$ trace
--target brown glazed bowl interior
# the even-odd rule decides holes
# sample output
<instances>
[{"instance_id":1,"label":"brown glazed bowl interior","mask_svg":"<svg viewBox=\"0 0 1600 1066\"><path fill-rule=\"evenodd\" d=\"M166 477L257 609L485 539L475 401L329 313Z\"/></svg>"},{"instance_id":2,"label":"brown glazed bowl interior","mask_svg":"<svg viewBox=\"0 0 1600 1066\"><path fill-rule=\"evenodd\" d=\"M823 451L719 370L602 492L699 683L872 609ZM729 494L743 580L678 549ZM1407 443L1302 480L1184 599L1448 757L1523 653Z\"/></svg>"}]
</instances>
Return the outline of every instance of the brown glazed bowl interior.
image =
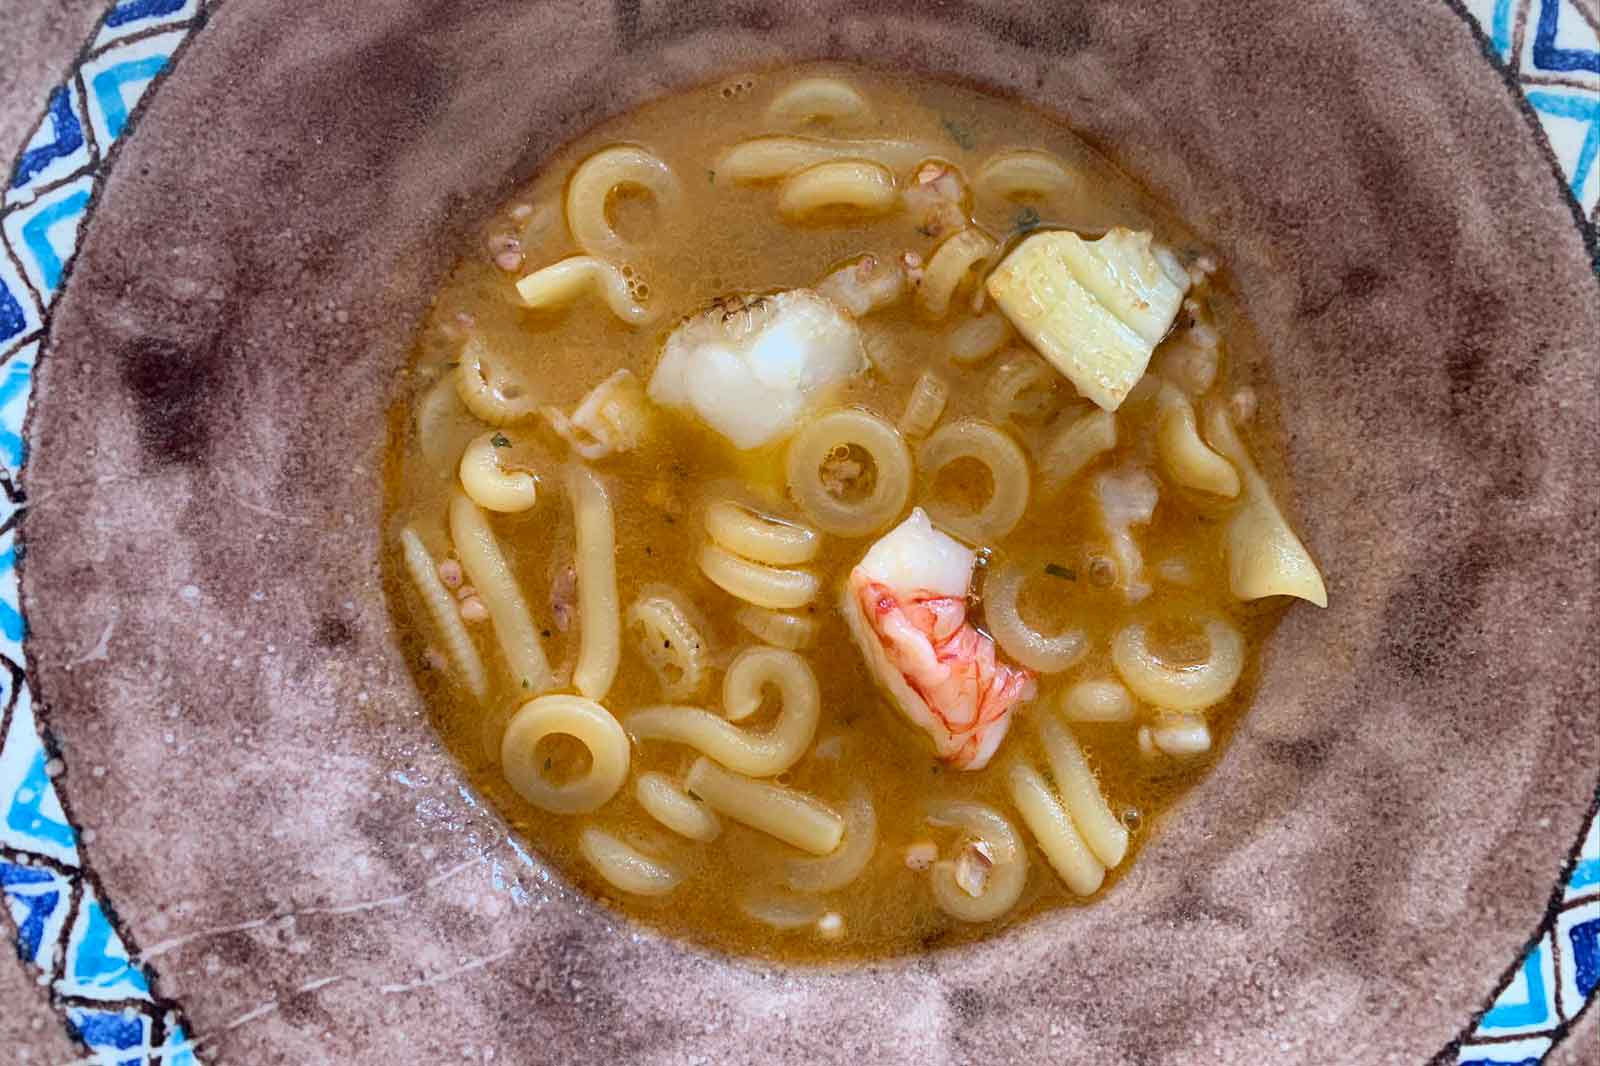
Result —
<instances>
[{"instance_id":1,"label":"brown glazed bowl interior","mask_svg":"<svg viewBox=\"0 0 1600 1066\"><path fill-rule=\"evenodd\" d=\"M1023 1062L1310 1064L1427 1061L1479 1010L1539 916L1583 817L1600 748L1592 718L1597 699L1597 305L1589 255L1515 106L1463 22L1445 4L1146 1L1083 3L486 2L230 0L198 36L119 157L58 310L32 417L24 594L40 692L72 777L66 789L125 930L214 1062L256 1063L539 1062ZM962 78L1054 110L1157 192L1217 250L1273 361L1302 531L1330 578L1331 608L1292 610L1269 650L1257 701L1223 761L1163 825L1127 878L1096 907L1055 913L975 946L859 966L795 968L717 955L660 937L575 893L472 799L437 742L391 633L379 578L381 475L389 408L421 309L476 222L565 138L650 96L736 70L822 56ZM85 658L111 618L109 654Z\"/></svg>"}]
</instances>

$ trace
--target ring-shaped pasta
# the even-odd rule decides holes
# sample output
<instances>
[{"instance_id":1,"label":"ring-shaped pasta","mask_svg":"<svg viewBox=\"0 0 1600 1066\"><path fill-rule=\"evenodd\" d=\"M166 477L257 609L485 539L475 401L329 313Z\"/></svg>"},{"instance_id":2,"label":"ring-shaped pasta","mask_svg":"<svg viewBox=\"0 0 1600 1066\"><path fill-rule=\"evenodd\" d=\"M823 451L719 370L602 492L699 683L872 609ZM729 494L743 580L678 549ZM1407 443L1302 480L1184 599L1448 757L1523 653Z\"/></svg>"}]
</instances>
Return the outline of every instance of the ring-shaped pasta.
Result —
<instances>
[{"instance_id":1,"label":"ring-shaped pasta","mask_svg":"<svg viewBox=\"0 0 1600 1066\"><path fill-rule=\"evenodd\" d=\"M598 290L611 312L620 320L632 326L646 325L656 317L658 310L645 307L634 299L626 278L616 264L588 255L576 255L558 261L521 278L516 284L519 297L527 308L537 310L555 310L568 306L590 289Z\"/></svg>"},{"instance_id":2,"label":"ring-shaped pasta","mask_svg":"<svg viewBox=\"0 0 1600 1066\"><path fill-rule=\"evenodd\" d=\"M986 629L1010 659L1042 674L1060 673L1074 666L1087 651L1088 642L1082 628L1070 628L1052 636L1046 636L1021 618L1019 607L1020 590L1027 575L1022 567L1013 562L1005 562L990 571L983 581L983 607Z\"/></svg>"},{"instance_id":3,"label":"ring-shaped pasta","mask_svg":"<svg viewBox=\"0 0 1600 1066\"><path fill-rule=\"evenodd\" d=\"M1027 149L1001 152L987 160L978 170L974 179L974 192L979 197L1012 201L1028 199L1046 199L1069 192L1073 186L1073 179L1063 164L1052 154L1038 150Z\"/></svg>"},{"instance_id":4,"label":"ring-shaped pasta","mask_svg":"<svg viewBox=\"0 0 1600 1066\"><path fill-rule=\"evenodd\" d=\"M588 825L580 832L578 844L580 852L602 878L618 890L635 895L658 896L668 894L680 883L682 875L671 866L647 855L605 830Z\"/></svg>"},{"instance_id":5,"label":"ring-shaped pasta","mask_svg":"<svg viewBox=\"0 0 1600 1066\"><path fill-rule=\"evenodd\" d=\"M938 319L946 315L958 290L970 273L997 250L996 242L980 229L970 226L957 232L941 243L930 258L917 291L917 302L928 316Z\"/></svg>"},{"instance_id":6,"label":"ring-shaped pasta","mask_svg":"<svg viewBox=\"0 0 1600 1066\"><path fill-rule=\"evenodd\" d=\"M514 380L508 381L481 338L475 336L468 339L462 348L455 372L455 383L458 395L464 405L475 417L492 426L503 427L532 417L538 408L535 398L523 384Z\"/></svg>"},{"instance_id":7,"label":"ring-shaped pasta","mask_svg":"<svg viewBox=\"0 0 1600 1066\"><path fill-rule=\"evenodd\" d=\"M1127 854L1129 831L1112 811L1074 736L1066 726L1047 715L1040 718L1039 729L1055 784L1084 842L1099 862L1109 869L1117 866Z\"/></svg>"},{"instance_id":8,"label":"ring-shaped pasta","mask_svg":"<svg viewBox=\"0 0 1600 1066\"><path fill-rule=\"evenodd\" d=\"M1069 814L1043 777L1035 768L1025 763L1013 764L1009 772L1009 785L1013 802L1052 867L1067 886L1078 896L1090 896L1103 883L1105 868L1090 850L1075 826Z\"/></svg>"},{"instance_id":9,"label":"ring-shaped pasta","mask_svg":"<svg viewBox=\"0 0 1600 1066\"><path fill-rule=\"evenodd\" d=\"M462 489L475 504L488 510L504 513L515 513L533 508L537 495L536 480L532 474L521 470L509 471L501 464L500 451L511 443L500 431L490 431L475 438L463 452L458 471Z\"/></svg>"},{"instance_id":10,"label":"ring-shaped pasta","mask_svg":"<svg viewBox=\"0 0 1600 1066\"><path fill-rule=\"evenodd\" d=\"M436 564L414 529L407 527L401 533L402 550L407 570L427 608L441 632L448 655L462 674L472 695L481 702L487 694L487 677L484 665L459 613L457 602L439 578Z\"/></svg>"},{"instance_id":11,"label":"ring-shaped pasta","mask_svg":"<svg viewBox=\"0 0 1600 1066\"><path fill-rule=\"evenodd\" d=\"M921 445L918 460L924 506L935 523L974 543L1002 538L1014 528L1026 510L1030 494L1030 476L1026 455L1011 437L990 423L968 418L940 427ZM943 468L960 459L972 459L986 467L991 476L992 492L982 508L975 512L968 512L931 498L936 477Z\"/></svg>"},{"instance_id":12,"label":"ring-shaped pasta","mask_svg":"<svg viewBox=\"0 0 1600 1066\"><path fill-rule=\"evenodd\" d=\"M692 765L685 779L686 788L713 809L734 820L814 855L827 855L838 848L844 832L844 820L825 804L799 791L756 779L725 769L702 755Z\"/></svg>"},{"instance_id":13,"label":"ring-shaped pasta","mask_svg":"<svg viewBox=\"0 0 1600 1066\"><path fill-rule=\"evenodd\" d=\"M709 505L705 519L706 529L712 540L725 549L751 561L776 566L804 563L814 559L821 547L816 532L804 526L768 516L727 500L718 500Z\"/></svg>"},{"instance_id":14,"label":"ring-shaped pasta","mask_svg":"<svg viewBox=\"0 0 1600 1066\"><path fill-rule=\"evenodd\" d=\"M509 784L527 801L544 810L560 814L588 813L599 808L613 797L626 779L630 758L629 740L621 725L602 705L577 695L552 694L532 699L520 708L507 726L501 749L502 770ZM559 784L545 776L542 764L535 754L538 743L547 736L559 734L573 737L588 749L591 764L583 776Z\"/></svg>"},{"instance_id":15,"label":"ring-shaped pasta","mask_svg":"<svg viewBox=\"0 0 1600 1066\"><path fill-rule=\"evenodd\" d=\"M850 84L840 79L829 77L812 77L798 80L785 87L769 105L765 113L768 120L799 125L817 121L839 122L867 119L871 114L871 109L863 95Z\"/></svg>"},{"instance_id":16,"label":"ring-shaped pasta","mask_svg":"<svg viewBox=\"0 0 1600 1066\"><path fill-rule=\"evenodd\" d=\"M798 650L809 647L815 641L817 625L814 619L803 615L792 614L746 604L737 611L736 620L746 630L764 643L789 650Z\"/></svg>"},{"instance_id":17,"label":"ring-shaped pasta","mask_svg":"<svg viewBox=\"0 0 1600 1066\"><path fill-rule=\"evenodd\" d=\"M701 802L688 794L675 780L663 773L653 771L640 774L635 781L635 797L641 808L664 827L684 837L701 842L709 842L721 835L721 823L715 814Z\"/></svg>"},{"instance_id":18,"label":"ring-shaped pasta","mask_svg":"<svg viewBox=\"0 0 1600 1066\"><path fill-rule=\"evenodd\" d=\"M841 408L822 414L801 428L789 445L786 464L789 491L812 522L825 532L841 536L861 537L879 531L900 515L910 495L913 470L911 454L896 428L877 416L857 408ZM821 471L823 463L839 450L853 446L866 453L876 468L871 490L860 500L840 499L824 483Z\"/></svg>"},{"instance_id":19,"label":"ring-shaped pasta","mask_svg":"<svg viewBox=\"0 0 1600 1066\"><path fill-rule=\"evenodd\" d=\"M1112 660L1117 672L1130 690L1142 700L1160 708L1178 711L1198 711L1220 702L1233 690L1241 675L1244 663L1244 639L1236 628L1219 618L1209 618L1201 626L1211 650L1206 661L1192 666L1174 667L1164 662L1149 648L1147 627L1141 623L1130 624L1118 632L1112 641Z\"/></svg>"},{"instance_id":20,"label":"ring-shaped pasta","mask_svg":"<svg viewBox=\"0 0 1600 1066\"><path fill-rule=\"evenodd\" d=\"M976 802L946 799L935 802L930 808L929 821L936 825L956 827L977 838L986 848L991 865L982 892L975 897L960 886L956 874L957 862L950 860L936 861L930 875L930 885L936 904L950 917L969 923L988 922L1000 917L1015 906L1026 884L1028 868L1027 853L1019 834L1007 818L987 805Z\"/></svg>"},{"instance_id":21,"label":"ring-shaped pasta","mask_svg":"<svg viewBox=\"0 0 1600 1066\"><path fill-rule=\"evenodd\" d=\"M641 188L653 195L661 211L673 210L682 196L679 182L668 165L641 147L630 145L617 145L599 151L580 164L568 182L565 198L565 211L568 228L579 247L594 256L618 256L631 248L630 243L615 231L608 218L607 205L614 190L623 187Z\"/></svg>"},{"instance_id":22,"label":"ring-shaped pasta","mask_svg":"<svg viewBox=\"0 0 1600 1066\"><path fill-rule=\"evenodd\" d=\"M923 370L915 383L898 426L903 435L909 438L920 439L932 431L942 415L949 396L949 385L933 370Z\"/></svg>"},{"instance_id":23,"label":"ring-shaped pasta","mask_svg":"<svg viewBox=\"0 0 1600 1066\"><path fill-rule=\"evenodd\" d=\"M845 208L856 214L885 214L899 203L894 176L886 167L870 161L845 159L815 164L784 179L779 191L778 208L781 214L791 220L802 219L824 209Z\"/></svg>"},{"instance_id":24,"label":"ring-shaped pasta","mask_svg":"<svg viewBox=\"0 0 1600 1066\"><path fill-rule=\"evenodd\" d=\"M965 320L950 332L947 339L947 348L951 359L959 365L972 366L990 357L1002 347L1011 336L1011 327L1004 315L997 311L991 311L982 315Z\"/></svg>"},{"instance_id":25,"label":"ring-shaped pasta","mask_svg":"<svg viewBox=\"0 0 1600 1066\"><path fill-rule=\"evenodd\" d=\"M868 140L826 140L789 136L763 136L742 141L732 146L719 157L713 172L717 182L753 183L779 180L818 163L848 159L869 160L898 173L909 170L929 154L927 146L908 141Z\"/></svg>"},{"instance_id":26,"label":"ring-shaped pasta","mask_svg":"<svg viewBox=\"0 0 1600 1066\"><path fill-rule=\"evenodd\" d=\"M877 820L870 790L860 782L855 782L843 810L844 827L843 839L834 852L818 858L793 858L785 864L784 880L789 887L801 892L820 893L835 891L853 882L866 868L877 847Z\"/></svg>"},{"instance_id":27,"label":"ring-shaped pasta","mask_svg":"<svg viewBox=\"0 0 1600 1066\"><path fill-rule=\"evenodd\" d=\"M820 695L812 669L803 657L783 649L763 646L746 649L732 662L724 678L723 705L726 718L697 707L668 705L644 708L625 717L626 730L640 740L656 740L686 744L732 770L755 777L769 777L783 772L800 759L813 741L820 716ZM778 686L781 702L777 721L763 733L734 725L754 713L763 704L763 690L768 683Z\"/></svg>"},{"instance_id":28,"label":"ring-shaped pasta","mask_svg":"<svg viewBox=\"0 0 1600 1066\"><path fill-rule=\"evenodd\" d=\"M1237 497L1241 487L1239 475L1230 462L1207 445L1199 436L1196 414L1188 397L1175 385L1163 383L1157 397L1157 451L1164 468L1180 485L1228 498Z\"/></svg>"},{"instance_id":29,"label":"ring-shaped pasta","mask_svg":"<svg viewBox=\"0 0 1600 1066\"><path fill-rule=\"evenodd\" d=\"M628 624L638 633L638 649L657 677L664 698L675 701L694 697L700 691L708 672L706 645L699 632L675 599L663 593L643 595L628 610Z\"/></svg>"},{"instance_id":30,"label":"ring-shaped pasta","mask_svg":"<svg viewBox=\"0 0 1600 1066\"><path fill-rule=\"evenodd\" d=\"M1060 407L1058 388L1061 374L1036 356L1017 350L994 369L985 385L984 396L986 408L991 419L999 425L1011 421L1037 424L1047 421Z\"/></svg>"},{"instance_id":31,"label":"ring-shaped pasta","mask_svg":"<svg viewBox=\"0 0 1600 1066\"><path fill-rule=\"evenodd\" d=\"M757 606L776 609L789 609L803 606L813 601L819 586L819 579L809 571L778 568L746 560L715 544L705 544L701 549L698 560L701 572L711 582L737 598Z\"/></svg>"},{"instance_id":32,"label":"ring-shaped pasta","mask_svg":"<svg viewBox=\"0 0 1600 1066\"><path fill-rule=\"evenodd\" d=\"M1099 679L1076 682L1063 691L1059 698L1059 705L1062 715L1070 722L1132 722L1135 709L1133 700L1125 686L1115 680Z\"/></svg>"}]
</instances>

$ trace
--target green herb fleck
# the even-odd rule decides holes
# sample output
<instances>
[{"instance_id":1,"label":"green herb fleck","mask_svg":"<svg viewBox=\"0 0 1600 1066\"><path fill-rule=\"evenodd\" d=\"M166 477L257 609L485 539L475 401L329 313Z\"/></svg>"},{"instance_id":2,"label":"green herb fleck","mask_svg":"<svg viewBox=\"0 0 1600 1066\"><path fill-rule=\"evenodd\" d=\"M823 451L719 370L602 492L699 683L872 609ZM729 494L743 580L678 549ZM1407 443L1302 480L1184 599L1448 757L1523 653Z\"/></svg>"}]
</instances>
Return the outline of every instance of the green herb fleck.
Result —
<instances>
[{"instance_id":1,"label":"green herb fleck","mask_svg":"<svg viewBox=\"0 0 1600 1066\"><path fill-rule=\"evenodd\" d=\"M507 436L502 433L496 433L491 439L491 444L497 448L508 448L512 446L512 442Z\"/></svg>"},{"instance_id":2,"label":"green herb fleck","mask_svg":"<svg viewBox=\"0 0 1600 1066\"><path fill-rule=\"evenodd\" d=\"M976 144L976 138L974 133L969 127L957 120L949 117L941 118L941 124L954 142L964 150L972 150Z\"/></svg>"},{"instance_id":3,"label":"green herb fleck","mask_svg":"<svg viewBox=\"0 0 1600 1066\"><path fill-rule=\"evenodd\" d=\"M715 183L715 169L707 169L708 179L708 183L713 184Z\"/></svg>"},{"instance_id":4,"label":"green herb fleck","mask_svg":"<svg viewBox=\"0 0 1600 1066\"><path fill-rule=\"evenodd\" d=\"M1045 565L1044 570L1048 575L1070 581L1077 581L1077 575L1076 571L1052 562Z\"/></svg>"},{"instance_id":5,"label":"green herb fleck","mask_svg":"<svg viewBox=\"0 0 1600 1066\"><path fill-rule=\"evenodd\" d=\"M527 689L531 688L529 681L526 679L521 680L521 686L523 689Z\"/></svg>"},{"instance_id":6,"label":"green herb fleck","mask_svg":"<svg viewBox=\"0 0 1600 1066\"><path fill-rule=\"evenodd\" d=\"M452 361L445 364L445 368L452 370L456 369L460 366L459 361Z\"/></svg>"},{"instance_id":7,"label":"green herb fleck","mask_svg":"<svg viewBox=\"0 0 1600 1066\"><path fill-rule=\"evenodd\" d=\"M541 636L546 639L548 639L552 636L552 632L548 629L541 629Z\"/></svg>"},{"instance_id":8,"label":"green herb fleck","mask_svg":"<svg viewBox=\"0 0 1600 1066\"><path fill-rule=\"evenodd\" d=\"M1038 227L1041 222L1041 218L1037 210L1031 204L1022 208L1013 219L1013 231L1020 233L1027 233Z\"/></svg>"}]
</instances>

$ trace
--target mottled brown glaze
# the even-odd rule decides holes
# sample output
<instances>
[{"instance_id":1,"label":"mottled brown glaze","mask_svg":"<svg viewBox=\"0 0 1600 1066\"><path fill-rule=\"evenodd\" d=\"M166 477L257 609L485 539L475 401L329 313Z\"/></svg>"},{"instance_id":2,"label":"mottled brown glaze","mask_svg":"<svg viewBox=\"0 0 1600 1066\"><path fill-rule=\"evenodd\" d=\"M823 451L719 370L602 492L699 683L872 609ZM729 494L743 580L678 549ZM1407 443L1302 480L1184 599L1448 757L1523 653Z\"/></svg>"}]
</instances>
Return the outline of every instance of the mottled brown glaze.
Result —
<instances>
[{"instance_id":1,"label":"mottled brown glaze","mask_svg":"<svg viewBox=\"0 0 1600 1066\"><path fill-rule=\"evenodd\" d=\"M206 29L121 155L60 307L33 414L24 586L39 684L68 767L63 783L109 897L213 1060L253 1063L530 1062L776 1062L1419 1063L1479 1009L1539 916L1578 828L1600 752L1592 716L1599 693L1596 283L1547 163L1464 24L1443 5L1124 2L1113 4L820 4L380 2L324 5L232 0ZM376 568L384 416L419 308L471 223L564 137L651 94L727 70L806 55L930 69L1016 93L1058 111L1152 185L1219 250L1275 361L1303 532L1330 576L1332 608L1293 610L1270 651L1258 703L1219 769L1185 801L1109 899L970 948L840 970L789 969L692 950L630 926L518 854L494 816L471 806L431 733L389 631Z\"/></svg>"}]
</instances>

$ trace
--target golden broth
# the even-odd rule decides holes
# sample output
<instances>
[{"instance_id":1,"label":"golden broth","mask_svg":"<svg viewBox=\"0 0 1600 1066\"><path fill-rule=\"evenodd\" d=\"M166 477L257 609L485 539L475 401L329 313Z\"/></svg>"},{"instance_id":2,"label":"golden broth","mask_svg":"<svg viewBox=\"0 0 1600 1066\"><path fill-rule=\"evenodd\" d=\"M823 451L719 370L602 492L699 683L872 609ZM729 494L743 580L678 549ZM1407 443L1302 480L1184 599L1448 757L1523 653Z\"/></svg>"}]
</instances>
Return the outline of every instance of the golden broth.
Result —
<instances>
[{"instance_id":1,"label":"golden broth","mask_svg":"<svg viewBox=\"0 0 1600 1066\"><path fill-rule=\"evenodd\" d=\"M1166 809L1210 764L1249 698L1260 650L1280 611L1281 597L1244 604L1230 596L1221 535L1228 504L1170 484L1153 461L1153 411L1136 393L1118 415L1119 445L1049 500L1037 488L1025 517L1006 538L981 547L1028 567L1022 614L1048 634L1070 619L1085 629L1091 651L1067 673L1039 678L1039 698L1019 708L1011 733L987 769L966 773L940 765L925 739L885 703L839 615L837 589L874 539L824 535L813 570L825 589L808 609L820 632L806 656L821 688L822 710L814 748L778 780L842 810L854 785L870 788L879 840L866 871L814 907L843 921L828 938L811 923L780 931L746 914L745 903L788 897L781 874L798 851L724 817L720 838L704 844L673 835L642 812L631 787L637 774L657 769L680 781L698 753L678 743L633 743L628 782L595 814L551 815L522 800L498 770L500 737L510 716L532 693L512 683L487 623L470 628L490 674L489 698L480 706L440 654L438 632L398 559L398 531L414 526L437 561L449 552L446 514L463 445L488 428L465 415L449 391L429 392L457 363L464 333L476 330L535 400L568 411L619 366L647 382L673 324L721 296L809 286L860 253L929 255L936 244L907 210L865 219L832 214L796 225L778 214L775 185L719 182L717 159L735 141L772 132L908 140L956 166L968 181L996 151L1025 147L1053 153L1078 180L1070 196L1022 203L977 198L971 217L1006 248L1037 224L1096 234L1117 225L1147 229L1180 254L1198 254L1188 233L1061 125L1018 103L932 80L830 66L755 75L671 96L605 123L562 150L486 227L486 243L457 264L432 306L394 423L387 487L391 603L419 686L443 738L475 786L553 865L637 918L676 934L737 951L810 959L891 954L988 935L1046 909L1086 902L1065 888L1021 824L1007 791L1005 767L1020 756L1045 767L1033 719L1048 712L1068 682L1111 677L1110 638L1131 619L1222 615L1246 636L1244 680L1207 715L1215 742L1209 755L1188 761L1140 755L1136 722L1073 725L1112 809L1132 828L1133 849L1089 902L1111 888ZM742 454L689 416L661 411L644 447L595 462L616 511L616 572L623 609L648 587L669 585L689 607L718 668L693 703L719 708L722 666L757 641L733 619L740 604L697 571L707 503L729 497L803 523L806 517L784 496L782 445ZM563 221L563 187L576 166L600 147L636 143L672 167L683 195L671 213L644 196L613 196L610 221L639 247L624 261L646 305L664 312L647 328L628 328L593 293L554 313L521 308L512 285L521 275L580 251ZM574 556L574 523L561 472L573 459L566 444L540 418L505 427L506 456L539 475L538 503L526 513L491 515L490 522L531 606L561 692L570 690L582 619L562 617L550 602ZM956 834L927 824L928 802L943 797L981 800L1009 817L1030 846L1028 882L1017 905L998 921L968 926L937 908L926 873L907 866L906 848L932 840L948 858ZM947 356L948 332L969 316L970 286L943 321L929 321L909 298L861 319L872 366L837 398L897 421L919 372L931 366L952 386L941 424L966 415L990 418L984 391L1002 357L962 367ZM1139 605L1090 579L1107 546L1090 497L1093 473L1125 463L1151 470L1162 487L1153 522L1135 532L1154 593ZM628 896L598 877L576 848L581 827L597 824L679 870L683 881L665 897ZM801 129L766 117L767 102L798 78L821 74L847 80L871 103L871 120ZM1207 397L1226 399L1243 385L1265 393L1246 434L1258 456L1271 444L1272 407L1242 324L1214 283L1201 295L1225 340L1221 371ZM620 670L603 704L617 715L665 701L626 629ZM1032 455L1061 426L1073 390L1063 377L1010 429ZM546 742L536 752L557 779L588 761L579 744ZM982 500L987 476L952 466L933 492ZM492 262L518 237L523 264L508 272ZM1162 577L1162 563L1188 569L1187 588ZM761 727L775 715L770 707L745 724Z\"/></svg>"}]
</instances>

